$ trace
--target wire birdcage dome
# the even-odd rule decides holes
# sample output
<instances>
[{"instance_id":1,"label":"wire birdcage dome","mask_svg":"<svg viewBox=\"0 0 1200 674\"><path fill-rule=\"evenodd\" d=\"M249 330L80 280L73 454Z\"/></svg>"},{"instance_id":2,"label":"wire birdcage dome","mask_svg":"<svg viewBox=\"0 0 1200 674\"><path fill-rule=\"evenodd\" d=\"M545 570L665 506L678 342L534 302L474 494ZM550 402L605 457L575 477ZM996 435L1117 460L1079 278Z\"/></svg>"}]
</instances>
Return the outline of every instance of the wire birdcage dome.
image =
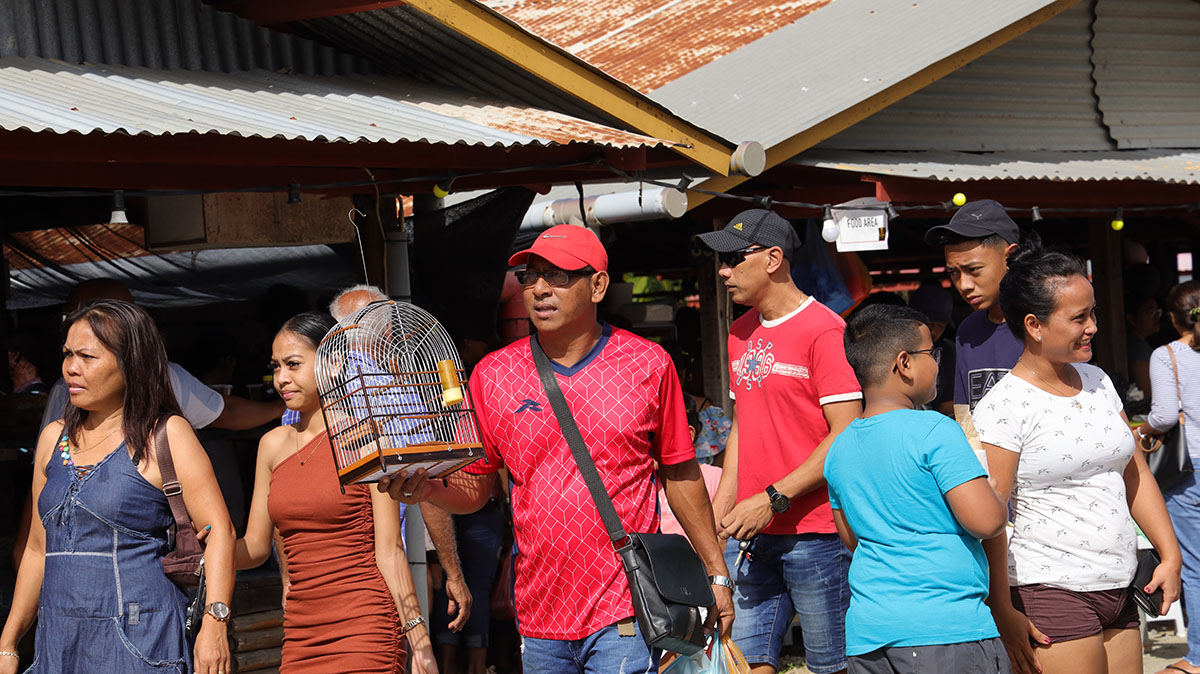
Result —
<instances>
[{"instance_id":1,"label":"wire birdcage dome","mask_svg":"<svg viewBox=\"0 0 1200 674\"><path fill-rule=\"evenodd\" d=\"M458 351L444 327L429 313L410 303L387 300L374 302L340 321L325 337L317 348L316 374L318 391L341 484L379 481L384 476L400 470L426 469L430 477L443 477L484 456L475 411Z\"/></svg>"}]
</instances>

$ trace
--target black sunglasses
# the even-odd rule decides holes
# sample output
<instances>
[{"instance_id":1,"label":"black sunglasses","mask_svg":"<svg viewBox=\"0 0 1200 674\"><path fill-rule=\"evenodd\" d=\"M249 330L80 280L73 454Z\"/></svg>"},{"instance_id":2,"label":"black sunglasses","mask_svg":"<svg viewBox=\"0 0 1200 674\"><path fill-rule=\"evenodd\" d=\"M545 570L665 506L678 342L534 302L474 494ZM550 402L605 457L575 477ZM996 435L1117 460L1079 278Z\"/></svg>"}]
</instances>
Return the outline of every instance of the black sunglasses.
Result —
<instances>
[{"instance_id":1,"label":"black sunglasses","mask_svg":"<svg viewBox=\"0 0 1200 674\"><path fill-rule=\"evenodd\" d=\"M765 250L769 250L769 248L758 246L760 247L748 247L743 249L727 252L718 252L717 257L721 264L731 267L735 267L742 263L749 254Z\"/></svg>"},{"instance_id":2,"label":"black sunglasses","mask_svg":"<svg viewBox=\"0 0 1200 674\"><path fill-rule=\"evenodd\" d=\"M588 269L570 271L559 269L550 269L539 271L526 268L515 272L516 279L525 287L536 285L539 277L544 279L551 287L565 287L570 285L574 278L589 276L595 272Z\"/></svg>"}]
</instances>

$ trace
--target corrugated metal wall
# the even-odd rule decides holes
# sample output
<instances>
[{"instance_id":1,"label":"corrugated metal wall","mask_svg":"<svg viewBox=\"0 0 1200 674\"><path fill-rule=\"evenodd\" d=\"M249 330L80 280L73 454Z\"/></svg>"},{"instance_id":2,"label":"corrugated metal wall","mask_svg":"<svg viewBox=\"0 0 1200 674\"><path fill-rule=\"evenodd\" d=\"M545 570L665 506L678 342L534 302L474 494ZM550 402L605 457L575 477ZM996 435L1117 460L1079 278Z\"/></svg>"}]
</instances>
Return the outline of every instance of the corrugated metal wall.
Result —
<instances>
[{"instance_id":1,"label":"corrugated metal wall","mask_svg":"<svg viewBox=\"0 0 1200 674\"><path fill-rule=\"evenodd\" d=\"M1119 148L1200 147L1200 3L1195 0L1097 0L1092 59L1100 110Z\"/></svg>"},{"instance_id":2,"label":"corrugated metal wall","mask_svg":"<svg viewBox=\"0 0 1200 674\"><path fill-rule=\"evenodd\" d=\"M270 31L226 12L220 12L197 0L0 0L0 56L15 55L57 59L73 63L84 62L157 68L231 72L255 69L286 70L298 73L330 75L372 72L369 62L304 38Z\"/></svg>"},{"instance_id":3,"label":"corrugated metal wall","mask_svg":"<svg viewBox=\"0 0 1200 674\"><path fill-rule=\"evenodd\" d=\"M869 150L938 150L983 151L1060 149L1079 150L1100 150L1116 148L1100 121L1090 75L1091 2L1081 2L1058 16L817 146L821 148Z\"/></svg>"}]
</instances>

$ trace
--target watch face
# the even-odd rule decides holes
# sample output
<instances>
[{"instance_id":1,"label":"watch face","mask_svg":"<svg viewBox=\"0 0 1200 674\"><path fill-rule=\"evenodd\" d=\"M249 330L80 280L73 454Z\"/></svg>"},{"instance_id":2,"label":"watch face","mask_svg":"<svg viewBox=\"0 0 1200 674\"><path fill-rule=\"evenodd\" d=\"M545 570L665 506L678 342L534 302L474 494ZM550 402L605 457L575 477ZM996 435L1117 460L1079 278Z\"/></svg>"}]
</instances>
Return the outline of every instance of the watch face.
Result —
<instances>
[{"instance_id":1,"label":"watch face","mask_svg":"<svg viewBox=\"0 0 1200 674\"><path fill-rule=\"evenodd\" d=\"M786 495L778 493L773 494L770 501L771 507L776 513L781 513L787 510L790 506L790 501Z\"/></svg>"},{"instance_id":2,"label":"watch face","mask_svg":"<svg viewBox=\"0 0 1200 674\"><path fill-rule=\"evenodd\" d=\"M220 620L224 620L228 618L230 614L230 609L225 603L219 602L214 602L208 605L208 612L216 618Z\"/></svg>"}]
</instances>

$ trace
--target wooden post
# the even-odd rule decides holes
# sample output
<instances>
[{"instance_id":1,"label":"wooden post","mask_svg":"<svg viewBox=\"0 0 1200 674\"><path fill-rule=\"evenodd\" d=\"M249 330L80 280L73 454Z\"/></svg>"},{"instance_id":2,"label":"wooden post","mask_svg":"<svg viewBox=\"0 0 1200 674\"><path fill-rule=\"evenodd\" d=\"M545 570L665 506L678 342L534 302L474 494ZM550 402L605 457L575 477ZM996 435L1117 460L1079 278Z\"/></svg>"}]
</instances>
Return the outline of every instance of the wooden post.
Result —
<instances>
[{"instance_id":1,"label":"wooden post","mask_svg":"<svg viewBox=\"0 0 1200 674\"><path fill-rule=\"evenodd\" d=\"M1103 369L1114 379L1127 382L1129 377L1126 349L1126 327L1124 302L1122 236L1111 228L1109 220L1102 218L1092 218L1089 222L1089 252L1092 263L1093 284L1097 305L1097 318L1099 329L1094 348L1094 363Z\"/></svg>"},{"instance_id":2,"label":"wooden post","mask_svg":"<svg viewBox=\"0 0 1200 674\"><path fill-rule=\"evenodd\" d=\"M405 546L421 612L429 626L430 614L428 583L428 563L425 546L426 529L419 504L407 506L405 513ZM401 217L398 227L388 230L388 295L404 302L412 299L409 257L411 234L405 227ZM440 217L444 221L443 200L428 194L420 194L413 197L414 218Z\"/></svg>"},{"instance_id":3,"label":"wooden post","mask_svg":"<svg viewBox=\"0 0 1200 674\"><path fill-rule=\"evenodd\" d=\"M728 292L717 272L720 264L716 256L704 256L700 270L699 281L701 324L701 346L704 389L706 397L715 404L720 402L727 415L732 415L733 402L729 396L728 335L731 323L732 307ZM713 220L714 230L724 226L724 221Z\"/></svg>"}]
</instances>

